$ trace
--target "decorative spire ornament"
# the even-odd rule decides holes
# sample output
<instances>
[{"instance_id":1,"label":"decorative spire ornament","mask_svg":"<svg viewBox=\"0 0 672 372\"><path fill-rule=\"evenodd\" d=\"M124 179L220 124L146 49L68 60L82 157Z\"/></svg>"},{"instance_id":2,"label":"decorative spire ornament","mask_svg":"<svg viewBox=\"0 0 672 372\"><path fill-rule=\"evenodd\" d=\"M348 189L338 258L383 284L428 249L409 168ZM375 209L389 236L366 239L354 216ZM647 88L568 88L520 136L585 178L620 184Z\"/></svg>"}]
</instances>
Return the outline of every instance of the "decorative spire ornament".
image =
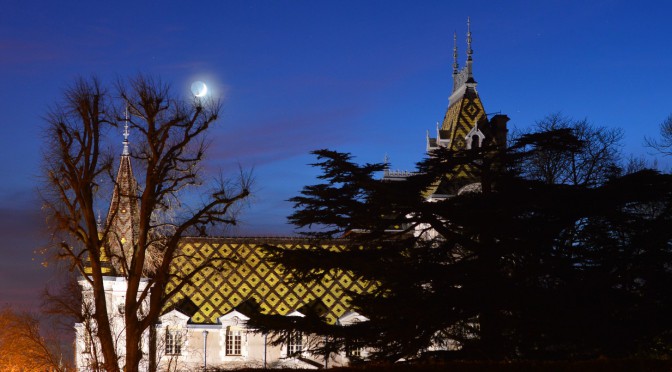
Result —
<instances>
[{"instance_id":1,"label":"decorative spire ornament","mask_svg":"<svg viewBox=\"0 0 672 372\"><path fill-rule=\"evenodd\" d=\"M472 39L470 27L470 17L468 17L467 24L467 60L471 62L472 58L473 51L471 47Z\"/></svg>"},{"instance_id":2,"label":"decorative spire ornament","mask_svg":"<svg viewBox=\"0 0 672 372\"><path fill-rule=\"evenodd\" d=\"M467 52L466 73L467 77L466 82L474 83L473 79L472 66L473 61L472 59L473 51L471 46L472 42L472 37L470 25L470 17L468 17L467 22Z\"/></svg>"},{"instance_id":3,"label":"decorative spire ornament","mask_svg":"<svg viewBox=\"0 0 672 372\"><path fill-rule=\"evenodd\" d=\"M459 67L457 57L458 59L457 40L457 35L455 31L454 34L454 38L453 57L454 61L453 62L453 75L455 75L458 73L458 69Z\"/></svg>"},{"instance_id":4,"label":"decorative spire ornament","mask_svg":"<svg viewBox=\"0 0 672 372\"><path fill-rule=\"evenodd\" d=\"M128 125L129 121L128 106L126 106L125 113L125 119L124 130L123 137L124 135L123 148L122 155L126 155L125 156L129 155L129 149L128 144L129 144L128 140L129 134L129 127Z\"/></svg>"}]
</instances>

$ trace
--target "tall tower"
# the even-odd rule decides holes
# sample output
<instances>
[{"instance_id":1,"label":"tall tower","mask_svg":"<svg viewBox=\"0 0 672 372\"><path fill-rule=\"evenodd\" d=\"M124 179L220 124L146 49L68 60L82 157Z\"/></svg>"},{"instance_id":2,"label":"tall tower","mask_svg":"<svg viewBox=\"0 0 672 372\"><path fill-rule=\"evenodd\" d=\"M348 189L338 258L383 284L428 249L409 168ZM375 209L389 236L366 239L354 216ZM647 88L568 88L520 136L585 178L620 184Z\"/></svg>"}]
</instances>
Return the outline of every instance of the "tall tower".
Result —
<instances>
[{"instance_id":1,"label":"tall tower","mask_svg":"<svg viewBox=\"0 0 672 372\"><path fill-rule=\"evenodd\" d=\"M128 112L125 120L123 148L111 202L106 221L108 232L107 244L112 255L112 263L117 273L123 272L124 262L129 265L134 251L133 246L137 244L138 236L139 215L138 192L137 182L132 171L129 147Z\"/></svg>"}]
</instances>

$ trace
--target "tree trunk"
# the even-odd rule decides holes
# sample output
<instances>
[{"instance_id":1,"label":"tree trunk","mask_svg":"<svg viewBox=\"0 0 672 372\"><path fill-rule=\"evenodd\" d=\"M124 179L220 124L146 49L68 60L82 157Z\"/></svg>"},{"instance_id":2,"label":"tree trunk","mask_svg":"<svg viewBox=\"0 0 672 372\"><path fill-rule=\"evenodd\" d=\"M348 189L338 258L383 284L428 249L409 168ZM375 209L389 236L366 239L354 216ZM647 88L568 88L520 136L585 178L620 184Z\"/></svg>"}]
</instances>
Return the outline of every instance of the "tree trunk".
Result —
<instances>
[{"instance_id":1,"label":"tree trunk","mask_svg":"<svg viewBox=\"0 0 672 372\"><path fill-rule=\"evenodd\" d=\"M103 366L107 372L119 372L118 362L118 358L115 346L115 337L113 337L107 312L106 297L103 283L102 282L102 276L93 274L93 281L94 317L96 321L97 329L97 337L99 341L104 361ZM97 267L95 260L91 260L94 274L101 270L96 271Z\"/></svg>"},{"instance_id":2,"label":"tree trunk","mask_svg":"<svg viewBox=\"0 0 672 372\"><path fill-rule=\"evenodd\" d=\"M127 372L138 372L140 362L142 358L141 341L142 333L137 326L137 321L127 322L126 335L126 357L124 371Z\"/></svg>"},{"instance_id":3,"label":"tree trunk","mask_svg":"<svg viewBox=\"0 0 672 372\"><path fill-rule=\"evenodd\" d=\"M153 326L149 326L149 343L148 347L149 351L148 359L149 365L148 371L153 372L157 370L157 365L156 354L157 356L156 347L157 347L156 342L156 328Z\"/></svg>"}]
</instances>

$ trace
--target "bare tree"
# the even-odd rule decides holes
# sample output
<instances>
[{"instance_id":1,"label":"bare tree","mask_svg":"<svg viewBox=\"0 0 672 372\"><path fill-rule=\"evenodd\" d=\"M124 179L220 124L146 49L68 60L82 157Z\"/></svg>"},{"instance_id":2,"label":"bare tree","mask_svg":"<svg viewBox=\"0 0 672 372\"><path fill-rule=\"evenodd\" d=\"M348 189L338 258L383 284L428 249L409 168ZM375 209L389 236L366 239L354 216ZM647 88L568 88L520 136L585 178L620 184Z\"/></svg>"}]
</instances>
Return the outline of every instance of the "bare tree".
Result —
<instances>
[{"instance_id":1,"label":"bare tree","mask_svg":"<svg viewBox=\"0 0 672 372\"><path fill-rule=\"evenodd\" d=\"M77 80L65 93L64 99L47 114L46 151L44 165L46 176L43 187L44 207L54 232L56 257L66 260L90 285L92 316L103 359L103 368L108 371L136 371L142 358L141 343L144 332L157 321L167 299L182 287L165 290L171 274L170 267L179 250L180 238L190 234L207 235L212 228L235 223L239 204L249 195L249 177L242 173L235 181L204 183L200 175L200 167L206 148L205 134L217 119L222 104L214 100L182 99L173 94L168 85L150 77L140 76L116 83L114 95L95 78ZM105 228L99 228L95 211L106 198L100 191L105 180L116 180L112 175L114 158L106 148L109 133L126 122L134 136L133 149L128 155L141 170L138 184L124 188L115 183L115 189L126 191L115 193ZM125 278L127 289L122 310L125 347L121 352L116 346L116 332L111 325L103 282L110 269L114 275ZM119 212L116 207L125 198L136 207L132 241L124 241L111 223ZM195 204L183 203L184 194L196 190L202 201ZM127 108L130 115L126 120L122 112Z\"/></svg>"},{"instance_id":2,"label":"bare tree","mask_svg":"<svg viewBox=\"0 0 672 372\"><path fill-rule=\"evenodd\" d=\"M594 126L586 120L575 120L554 112L536 123L532 131L539 132L554 131L554 135L560 136L567 135L576 139L574 145L568 147L567 141L558 141L558 147L550 143L542 149L535 152L535 156L531 157L520 165L525 176L549 184L567 184L587 186L595 186L601 184L610 177L619 173L620 150L619 146L623 135L621 129ZM553 137L548 140L553 141Z\"/></svg>"},{"instance_id":3,"label":"bare tree","mask_svg":"<svg viewBox=\"0 0 672 372\"><path fill-rule=\"evenodd\" d=\"M660 138L658 139L647 137L646 136L645 141L646 145L665 155L672 155L672 114L671 114L660 124L659 133Z\"/></svg>"},{"instance_id":4,"label":"bare tree","mask_svg":"<svg viewBox=\"0 0 672 372\"><path fill-rule=\"evenodd\" d=\"M42 296L42 307L41 311L45 314L54 318L56 325L61 329L71 329L73 323L82 323L85 319L85 311L83 311L82 294L81 289L77 281L75 276L68 273L58 284L55 288L47 286L44 290Z\"/></svg>"},{"instance_id":5,"label":"bare tree","mask_svg":"<svg viewBox=\"0 0 672 372\"><path fill-rule=\"evenodd\" d=\"M73 324L79 324L82 328L84 343L88 349L87 351L90 356L87 367L91 370L97 370L100 363L98 357L100 354L97 343L90 342L95 336L95 329L92 318L93 310L92 303L83 301L82 289L79 284L76 277L73 273L69 272L54 286L47 286L43 292L42 297L42 305L41 312L50 319L52 325L60 335L67 337L72 345L72 337L76 335L76 332L73 328ZM70 350L69 355L73 355L75 350Z\"/></svg>"}]
</instances>

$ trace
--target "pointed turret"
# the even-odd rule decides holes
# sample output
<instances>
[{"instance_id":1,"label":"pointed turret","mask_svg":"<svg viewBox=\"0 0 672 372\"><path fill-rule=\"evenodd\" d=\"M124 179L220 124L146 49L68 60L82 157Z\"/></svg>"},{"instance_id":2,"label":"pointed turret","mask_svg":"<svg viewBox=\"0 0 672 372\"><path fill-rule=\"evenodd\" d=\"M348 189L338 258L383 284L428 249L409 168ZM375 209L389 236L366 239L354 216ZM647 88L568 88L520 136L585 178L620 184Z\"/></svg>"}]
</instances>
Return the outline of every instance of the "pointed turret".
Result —
<instances>
[{"instance_id":1,"label":"pointed turret","mask_svg":"<svg viewBox=\"0 0 672 372\"><path fill-rule=\"evenodd\" d=\"M428 139L428 151L439 147L446 147L453 150L459 150L471 147L471 138L478 123L482 121L487 120L484 109L476 88L477 84L473 76L473 60L472 37L470 20L468 17L467 24L466 51L467 57L465 66L458 71L457 34L453 34L453 84L448 106L443 120L437 131L437 137Z\"/></svg>"},{"instance_id":2,"label":"pointed turret","mask_svg":"<svg viewBox=\"0 0 672 372\"><path fill-rule=\"evenodd\" d=\"M505 145L506 127L506 122L498 119L497 123L489 123L483 105L476 89L477 84L473 74L473 57L471 23L469 17L467 21L466 48L466 63L462 69L458 71L456 34L454 34L453 59L453 86L443 121L437 128L436 138L427 137L427 148L429 152L441 147L453 150L475 149L494 142L499 146ZM475 175L470 167L463 165L450 177L438 183L428 194L451 194L462 184L476 181Z\"/></svg>"},{"instance_id":3,"label":"pointed turret","mask_svg":"<svg viewBox=\"0 0 672 372\"><path fill-rule=\"evenodd\" d=\"M476 88L476 82L474 78L472 69L473 61L472 38L470 23L470 19L468 19L467 26L467 60L464 68L456 73L456 62L454 62L453 85L453 89L449 98L449 104L440 129L442 139L447 141L446 147L456 150L467 148L467 136L480 120L485 119L485 112ZM454 59L456 54L456 45L454 48Z\"/></svg>"},{"instance_id":4,"label":"pointed turret","mask_svg":"<svg viewBox=\"0 0 672 372\"><path fill-rule=\"evenodd\" d=\"M137 182L133 174L131 163L128 138L129 134L128 129L128 117L127 117L124 130L124 135L123 148L110 206L106 220L106 226L108 229L108 235L107 244L114 257L120 257L114 261L124 259L129 264L133 250L133 245L137 242L138 234L139 214L138 193ZM121 268L120 262L113 262L115 269L120 270Z\"/></svg>"}]
</instances>

